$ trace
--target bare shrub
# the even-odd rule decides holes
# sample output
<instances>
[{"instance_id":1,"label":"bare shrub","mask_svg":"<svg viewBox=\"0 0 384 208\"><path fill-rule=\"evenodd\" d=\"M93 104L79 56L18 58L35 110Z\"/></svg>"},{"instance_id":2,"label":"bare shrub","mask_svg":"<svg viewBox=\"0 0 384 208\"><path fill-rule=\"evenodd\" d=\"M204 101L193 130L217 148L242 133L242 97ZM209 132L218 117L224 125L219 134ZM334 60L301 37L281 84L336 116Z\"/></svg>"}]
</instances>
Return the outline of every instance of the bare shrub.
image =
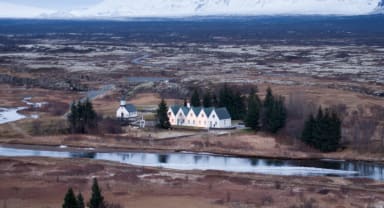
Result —
<instances>
[{"instance_id":1,"label":"bare shrub","mask_svg":"<svg viewBox=\"0 0 384 208\"><path fill-rule=\"evenodd\" d=\"M34 120L32 123L32 128L31 126L32 130L32 134L34 135L38 135L41 134L41 130L42 122L39 120Z\"/></svg>"},{"instance_id":2,"label":"bare shrub","mask_svg":"<svg viewBox=\"0 0 384 208\"><path fill-rule=\"evenodd\" d=\"M275 181L275 185L274 183L275 189L279 190L283 187L282 186L280 181Z\"/></svg>"},{"instance_id":3,"label":"bare shrub","mask_svg":"<svg viewBox=\"0 0 384 208\"><path fill-rule=\"evenodd\" d=\"M33 135L56 135L67 134L68 132L67 124L65 120L53 120L45 121L37 119L37 120L32 121L32 122L30 125L30 133Z\"/></svg>"},{"instance_id":4,"label":"bare shrub","mask_svg":"<svg viewBox=\"0 0 384 208\"><path fill-rule=\"evenodd\" d=\"M105 134L119 134L123 132L122 128L119 121L115 119L109 118L104 118L100 120L98 124L99 130L100 133Z\"/></svg>"},{"instance_id":5,"label":"bare shrub","mask_svg":"<svg viewBox=\"0 0 384 208\"><path fill-rule=\"evenodd\" d=\"M120 204L115 203L111 203L107 202L105 206L105 208L122 208L124 207Z\"/></svg>"},{"instance_id":6,"label":"bare shrub","mask_svg":"<svg viewBox=\"0 0 384 208\"><path fill-rule=\"evenodd\" d=\"M270 205L274 203L273 197L269 195L267 196L263 196L261 199L261 203L263 206L268 205Z\"/></svg>"},{"instance_id":7,"label":"bare shrub","mask_svg":"<svg viewBox=\"0 0 384 208\"><path fill-rule=\"evenodd\" d=\"M303 129L304 123L308 116L309 115L317 110L317 106L313 103L305 96L305 92L296 92L294 93L290 93L288 97L286 106L287 110L287 119L286 124L283 130L282 129L282 134L292 138L297 138L301 136L301 133Z\"/></svg>"},{"instance_id":8,"label":"bare shrub","mask_svg":"<svg viewBox=\"0 0 384 208\"><path fill-rule=\"evenodd\" d=\"M37 112L44 112L49 114L53 116L61 116L68 112L69 108L69 104L67 103L56 101L48 101L48 102L40 107L32 107L24 110L24 111Z\"/></svg>"},{"instance_id":9,"label":"bare shrub","mask_svg":"<svg viewBox=\"0 0 384 208\"><path fill-rule=\"evenodd\" d=\"M318 208L318 206L315 199L311 198L309 199L302 199L300 204L296 205L293 205L289 207L291 208Z\"/></svg>"}]
</instances>

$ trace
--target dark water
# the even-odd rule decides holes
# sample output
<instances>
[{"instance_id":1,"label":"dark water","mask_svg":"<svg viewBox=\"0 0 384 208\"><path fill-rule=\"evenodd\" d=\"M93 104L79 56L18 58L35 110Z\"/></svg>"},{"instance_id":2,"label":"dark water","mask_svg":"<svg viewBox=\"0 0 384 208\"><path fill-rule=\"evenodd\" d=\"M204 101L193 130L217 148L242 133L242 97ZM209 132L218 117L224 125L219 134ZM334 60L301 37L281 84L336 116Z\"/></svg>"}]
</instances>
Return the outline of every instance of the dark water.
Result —
<instances>
[{"instance_id":1,"label":"dark water","mask_svg":"<svg viewBox=\"0 0 384 208\"><path fill-rule=\"evenodd\" d=\"M368 178L376 180L384 181L384 165L379 163L373 163L354 161L318 160L291 160L271 159L255 158L253 157L245 158L207 154L185 153L151 153L129 152L115 152L111 153L95 152L91 152L88 150L72 152L57 148L57 150L39 150L19 149L0 147L0 156L8 156L13 157L24 156L62 158L90 158L90 159L111 161L129 164L138 166L161 167L180 170L215 170L232 172L255 173L277 175L317 176L331 176L361 178Z\"/></svg>"}]
</instances>

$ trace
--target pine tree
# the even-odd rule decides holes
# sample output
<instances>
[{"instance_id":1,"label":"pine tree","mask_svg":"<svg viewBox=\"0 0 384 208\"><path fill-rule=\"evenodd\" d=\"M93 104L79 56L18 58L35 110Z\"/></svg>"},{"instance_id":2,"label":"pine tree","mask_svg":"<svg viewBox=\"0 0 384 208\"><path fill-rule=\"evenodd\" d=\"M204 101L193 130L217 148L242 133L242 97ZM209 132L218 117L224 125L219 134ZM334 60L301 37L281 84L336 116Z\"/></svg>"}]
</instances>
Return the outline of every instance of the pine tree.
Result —
<instances>
[{"instance_id":1,"label":"pine tree","mask_svg":"<svg viewBox=\"0 0 384 208\"><path fill-rule=\"evenodd\" d=\"M264 100L263 104L262 119L262 126L265 131L270 131L270 127L272 126L271 121L271 119L273 111L273 107L274 99L271 88L269 86L267 89L267 93Z\"/></svg>"},{"instance_id":2,"label":"pine tree","mask_svg":"<svg viewBox=\"0 0 384 208\"><path fill-rule=\"evenodd\" d=\"M246 106L244 100L245 100L244 98L239 91L237 91L234 93L233 102L234 100L233 107L232 113L235 115L233 115L233 119L244 119L246 112Z\"/></svg>"},{"instance_id":3,"label":"pine tree","mask_svg":"<svg viewBox=\"0 0 384 208\"><path fill-rule=\"evenodd\" d=\"M85 208L84 199L81 193L80 192L77 196L77 202L78 208Z\"/></svg>"},{"instance_id":4,"label":"pine tree","mask_svg":"<svg viewBox=\"0 0 384 208\"><path fill-rule=\"evenodd\" d=\"M305 123L303 131L301 136L301 140L306 143L309 144L313 144L313 142L312 140L314 135L313 134L315 128L315 124L316 125L314 116L311 114Z\"/></svg>"},{"instance_id":5,"label":"pine tree","mask_svg":"<svg viewBox=\"0 0 384 208\"><path fill-rule=\"evenodd\" d=\"M246 126L256 131L259 130L260 108L260 101L254 89L251 89L251 91L248 97L247 108L247 112L246 116L245 121Z\"/></svg>"},{"instance_id":6,"label":"pine tree","mask_svg":"<svg viewBox=\"0 0 384 208\"><path fill-rule=\"evenodd\" d=\"M196 107L200 107L201 105L200 97L197 89L195 89L191 97L190 104L191 102L191 106Z\"/></svg>"},{"instance_id":7,"label":"pine tree","mask_svg":"<svg viewBox=\"0 0 384 208\"><path fill-rule=\"evenodd\" d=\"M76 133L77 131L77 122L78 118L77 109L77 105L73 102L71 105L70 109L70 113L68 114L67 119L69 124L70 132L72 133Z\"/></svg>"},{"instance_id":8,"label":"pine tree","mask_svg":"<svg viewBox=\"0 0 384 208\"><path fill-rule=\"evenodd\" d=\"M164 99L162 99L158 106L157 113L157 117L159 124L158 122L159 127L163 128L164 129L169 129L171 126L168 115L167 116L168 109L167 105Z\"/></svg>"},{"instance_id":9,"label":"pine tree","mask_svg":"<svg viewBox=\"0 0 384 208\"><path fill-rule=\"evenodd\" d=\"M96 113L93 108L93 106L89 99L86 99L85 103L83 104L84 112L84 122L86 131L89 132L89 130L94 129L97 127L97 117Z\"/></svg>"},{"instance_id":10,"label":"pine tree","mask_svg":"<svg viewBox=\"0 0 384 208\"><path fill-rule=\"evenodd\" d=\"M68 114L67 118L69 125L70 131L73 133L88 133L92 130L97 128L97 115L93 108L92 103L87 99L84 103L80 101L71 105L70 113Z\"/></svg>"},{"instance_id":11,"label":"pine tree","mask_svg":"<svg viewBox=\"0 0 384 208\"><path fill-rule=\"evenodd\" d=\"M306 122L302 134L301 139L306 143L311 146L324 152L328 152L335 151L339 148L340 144L341 134L341 121L337 114L333 112L331 113L329 109L325 109L325 113L321 107L320 107L315 118L312 114Z\"/></svg>"},{"instance_id":12,"label":"pine tree","mask_svg":"<svg viewBox=\"0 0 384 208\"><path fill-rule=\"evenodd\" d=\"M104 197L102 196L101 189L100 189L96 178L94 178L93 181L92 190L92 194L89 203L89 208L105 208L105 206Z\"/></svg>"},{"instance_id":13,"label":"pine tree","mask_svg":"<svg viewBox=\"0 0 384 208\"><path fill-rule=\"evenodd\" d=\"M265 131L272 133L276 133L277 131L285 126L286 118L287 114L286 112L286 108L284 102L284 98L281 96L277 96L277 97L273 95L271 88L268 88L267 91L265 99L263 105L262 122L262 126Z\"/></svg>"},{"instance_id":14,"label":"pine tree","mask_svg":"<svg viewBox=\"0 0 384 208\"><path fill-rule=\"evenodd\" d=\"M207 108L210 107L212 107L213 103L212 105L212 97L210 92L208 92L204 94L203 99L203 106Z\"/></svg>"},{"instance_id":15,"label":"pine tree","mask_svg":"<svg viewBox=\"0 0 384 208\"><path fill-rule=\"evenodd\" d=\"M217 97L216 94L213 94L212 97L212 103L213 107L219 107L219 102Z\"/></svg>"},{"instance_id":16,"label":"pine tree","mask_svg":"<svg viewBox=\"0 0 384 208\"><path fill-rule=\"evenodd\" d=\"M72 189L73 188L69 188L65 196L63 206L62 204L62 208L78 208L78 206L76 198Z\"/></svg>"}]
</instances>

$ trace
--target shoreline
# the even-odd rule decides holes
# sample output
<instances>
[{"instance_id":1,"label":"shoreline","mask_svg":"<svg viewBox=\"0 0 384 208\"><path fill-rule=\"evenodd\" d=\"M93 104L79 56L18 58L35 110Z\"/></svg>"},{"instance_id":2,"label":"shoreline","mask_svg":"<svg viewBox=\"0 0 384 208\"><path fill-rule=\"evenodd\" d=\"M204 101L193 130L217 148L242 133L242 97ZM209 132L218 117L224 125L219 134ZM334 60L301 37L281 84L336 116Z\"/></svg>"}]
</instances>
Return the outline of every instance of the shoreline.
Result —
<instances>
[{"instance_id":1,"label":"shoreline","mask_svg":"<svg viewBox=\"0 0 384 208\"><path fill-rule=\"evenodd\" d=\"M157 147L150 148L128 147L110 147L102 146L96 147L89 145L90 146L78 145L69 145L61 144L63 145L49 144L17 143L13 142L9 143L0 142L0 147L13 148L18 149L39 150L48 151L71 152L78 152L101 153L115 153L113 152L121 153L128 152L159 153L171 154L173 153L196 154L202 154L215 155L227 157L250 158L268 159L285 160L300 160L304 161L309 160L326 160L343 161L360 162L375 163L384 164L384 162L382 159L362 158L354 158L338 156L334 156L324 157L324 155L318 154L315 157L312 152L311 156L305 156L291 155L293 156L270 155L258 154L233 152L229 151L200 151L188 149L172 149Z\"/></svg>"}]
</instances>

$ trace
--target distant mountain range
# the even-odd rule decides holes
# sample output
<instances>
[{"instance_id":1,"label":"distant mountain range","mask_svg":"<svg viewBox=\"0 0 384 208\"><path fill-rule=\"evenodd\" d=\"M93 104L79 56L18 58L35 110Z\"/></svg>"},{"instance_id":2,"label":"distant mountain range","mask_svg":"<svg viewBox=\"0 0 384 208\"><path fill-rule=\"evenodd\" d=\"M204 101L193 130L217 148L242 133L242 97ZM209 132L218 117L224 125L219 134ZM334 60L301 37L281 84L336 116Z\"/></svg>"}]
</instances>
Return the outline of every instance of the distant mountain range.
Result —
<instances>
[{"instance_id":1,"label":"distant mountain range","mask_svg":"<svg viewBox=\"0 0 384 208\"><path fill-rule=\"evenodd\" d=\"M0 1L0 17L11 18L63 18L67 19L76 18L118 18L125 17L129 18L136 17L181 17L204 16L247 16L270 15L364 15L384 12L384 0L104 0L101 2L80 10L64 11L59 9L55 10L51 10L23 5L19 5L11 3L4 3Z\"/></svg>"}]
</instances>

